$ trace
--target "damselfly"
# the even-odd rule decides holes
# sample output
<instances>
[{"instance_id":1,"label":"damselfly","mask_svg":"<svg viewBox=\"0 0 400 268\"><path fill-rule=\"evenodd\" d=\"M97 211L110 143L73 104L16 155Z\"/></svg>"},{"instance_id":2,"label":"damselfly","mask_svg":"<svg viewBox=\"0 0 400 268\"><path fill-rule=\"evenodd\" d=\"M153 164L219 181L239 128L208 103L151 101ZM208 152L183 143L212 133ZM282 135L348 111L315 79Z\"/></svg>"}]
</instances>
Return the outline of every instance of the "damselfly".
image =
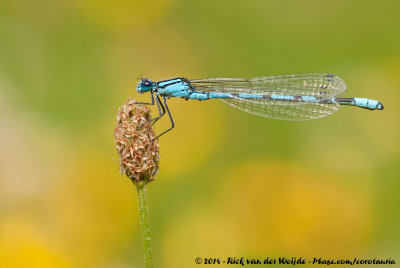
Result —
<instances>
[{"instance_id":1,"label":"damselfly","mask_svg":"<svg viewBox=\"0 0 400 268\"><path fill-rule=\"evenodd\" d=\"M154 82L149 79L142 79L137 88L138 93L151 92L151 103L141 103L152 105L156 102L159 112L159 116L152 119L153 124L167 112L171 122L171 127L160 134L157 138L174 128L174 122L167 104L166 100L172 97L182 98L188 100L199 100L220 99L236 108L252 114L274 119L299 121L315 119L324 117L337 111L341 105L349 105L374 110L384 110L381 102L365 98L343 98L339 97L346 92L346 84L340 77L330 74L313 73L309 74L296 74L269 76L250 78L211 78L190 80L186 78L175 78L162 81ZM159 98L163 97L163 103Z\"/></svg>"}]
</instances>

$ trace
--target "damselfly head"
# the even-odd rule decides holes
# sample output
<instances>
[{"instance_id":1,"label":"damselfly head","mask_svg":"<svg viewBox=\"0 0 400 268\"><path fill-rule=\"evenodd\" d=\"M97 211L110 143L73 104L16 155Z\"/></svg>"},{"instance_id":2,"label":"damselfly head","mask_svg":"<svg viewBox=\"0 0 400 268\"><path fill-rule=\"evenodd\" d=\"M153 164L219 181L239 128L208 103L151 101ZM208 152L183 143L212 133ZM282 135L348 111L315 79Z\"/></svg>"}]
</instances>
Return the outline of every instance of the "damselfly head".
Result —
<instances>
[{"instance_id":1,"label":"damselfly head","mask_svg":"<svg viewBox=\"0 0 400 268\"><path fill-rule=\"evenodd\" d=\"M153 86L153 82L149 79L142 79L140 83L138 84L137 89L138 93L143 93L151 90Z\"/></svg>"}]
</instances>

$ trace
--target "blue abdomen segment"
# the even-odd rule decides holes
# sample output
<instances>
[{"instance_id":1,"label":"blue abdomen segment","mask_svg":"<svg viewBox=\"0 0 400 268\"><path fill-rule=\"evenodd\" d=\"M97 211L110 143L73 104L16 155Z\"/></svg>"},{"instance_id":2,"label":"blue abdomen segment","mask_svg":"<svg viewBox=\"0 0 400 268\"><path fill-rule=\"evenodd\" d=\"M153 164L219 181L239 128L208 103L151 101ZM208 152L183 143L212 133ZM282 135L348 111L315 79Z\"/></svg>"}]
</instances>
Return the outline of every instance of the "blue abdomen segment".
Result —
<instances>
[{"instance_id":1,"label":"blue abdomen segment","mask_svg":"<svg viewBox=\"0 0 400 268\"><path fill-rule=\"evenodd\" d=\"M371 110L383 110L384 108L383 104L380 102L376 100L373 100L365 98L337 98L335 99L339 104L343 105L358 106L356 107L365 108Z\"/></svg>"},{"instance_id":2,"label":"blue abdomen segment","mask_svg":"<svg viewBox=\"0 0 400 268\"><path fill-rule=\"evenodd\" d=\"M261 99L265 97L266 96L258 94L234 93L230 93L210 92L202 92L192 91L190 94L189 99L203 100L212 99L228 99L232 98L253 99ZM285 97L287 96L283 96L281 97ZM270 98L270 96L267 97Z\"/></svg>"}]
</instances>

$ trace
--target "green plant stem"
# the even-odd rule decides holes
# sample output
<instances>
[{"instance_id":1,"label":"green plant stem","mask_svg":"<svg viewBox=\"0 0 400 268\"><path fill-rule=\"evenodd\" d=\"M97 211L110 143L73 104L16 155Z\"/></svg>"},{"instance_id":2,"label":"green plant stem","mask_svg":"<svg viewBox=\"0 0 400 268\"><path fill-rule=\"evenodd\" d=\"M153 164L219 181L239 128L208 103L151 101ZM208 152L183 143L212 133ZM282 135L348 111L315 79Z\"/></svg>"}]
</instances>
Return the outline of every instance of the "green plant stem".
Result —
<instances>
[{"instance_id":1,"label":"green plant stem","mask_svg":"<svg viewBox=\"0 0 400 268\"><path fill-rule=\"evenodd\" d=\"M145 267L148 268L153 268L152 251L151 239L150 228L149 216L148 209L146 193L146 183L142 182L140 183L133 183L136 185L138 193L139 208L141 228L143 244L145 261Z\"/></svg>"}]
</instances>

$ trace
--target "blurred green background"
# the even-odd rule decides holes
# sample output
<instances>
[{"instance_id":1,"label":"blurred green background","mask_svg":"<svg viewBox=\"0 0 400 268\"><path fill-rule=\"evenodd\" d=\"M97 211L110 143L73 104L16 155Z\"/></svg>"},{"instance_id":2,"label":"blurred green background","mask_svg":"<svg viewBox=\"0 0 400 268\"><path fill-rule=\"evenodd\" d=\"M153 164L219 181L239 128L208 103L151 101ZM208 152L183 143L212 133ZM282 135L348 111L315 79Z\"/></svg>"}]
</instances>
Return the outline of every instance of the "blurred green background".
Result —
<instances>
[{"instance_id":1,"label":"blurred green background","mask_svg":"<svg viewBox=\"0 0 400 268\"><path fill-rule=\"evenodd\" d=\"M180 76L191 78L218 77L248 77L277 74L316 72L334 73L347 81L348 97L366 97L379 100L385 105L385 110L372 112L352 107L343 107L333 116L308 122L289 122L265 119L238 111L219 101L197 102L171 99L169 103L177 128L160 139L161 165L159 175L148 188L155 267L197 267L194 257L250 257L259 258L287 256L338 258L399 258L400 246L400 148L399 144L400 94L400 1L313 1L143 0L139 1L43 0L1 0L0 5L0 262L3 267L144 267L139 225L136 189L127 178L119 174L119 164L112 133L115 125L115 111L129 96L144 101L150 96L137 96L136 85L140 76L160 80ZM156 131L163 131L169 123L166 118L157 124Z\"/></svg>"}]
</instances>

